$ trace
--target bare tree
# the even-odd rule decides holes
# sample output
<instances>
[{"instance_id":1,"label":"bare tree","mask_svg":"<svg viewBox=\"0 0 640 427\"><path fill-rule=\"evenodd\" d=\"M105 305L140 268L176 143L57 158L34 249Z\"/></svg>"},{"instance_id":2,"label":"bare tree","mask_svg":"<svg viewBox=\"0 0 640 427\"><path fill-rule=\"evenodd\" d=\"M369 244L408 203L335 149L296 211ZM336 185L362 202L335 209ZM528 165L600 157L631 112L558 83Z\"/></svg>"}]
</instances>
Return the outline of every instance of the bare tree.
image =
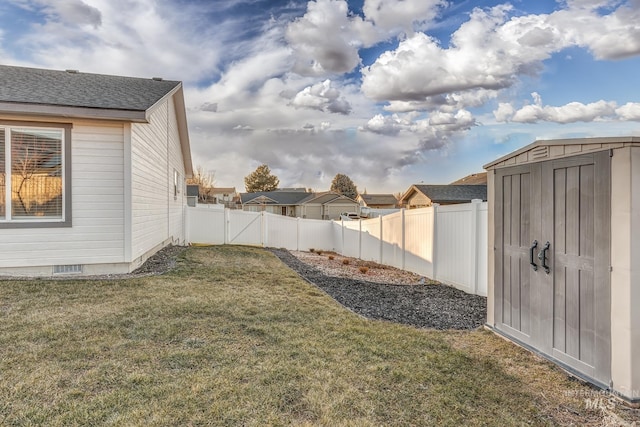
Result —
<instances>
[{"instance_id":1,"label":"bare tree","mask_svg":"<svg viewBox=\"0 0 640 427\"><path fill-rule=\"evenodd\" d=\"M199 186L199 193L198 197L199 201L205 203L211 199L212 195L213 189L215 185L215 172L211 171L205 171L201 165L198 165L195 170L192 178L187 179L187 184Z\"/></svg>"}]
</instances>

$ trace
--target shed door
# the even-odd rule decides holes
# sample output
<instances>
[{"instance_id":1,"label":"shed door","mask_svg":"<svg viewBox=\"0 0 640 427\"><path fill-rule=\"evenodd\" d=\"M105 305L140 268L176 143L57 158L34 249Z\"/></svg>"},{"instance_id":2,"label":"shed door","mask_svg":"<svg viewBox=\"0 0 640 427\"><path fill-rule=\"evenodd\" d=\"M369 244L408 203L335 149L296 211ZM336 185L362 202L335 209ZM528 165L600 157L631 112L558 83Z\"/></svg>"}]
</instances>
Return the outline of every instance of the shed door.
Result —
<instances>
[{"instance_id":1,"label":"shed door","mask_svg":"<svg viewBox=\"0 0 640 427\"><path fill-rule=\"evenodd\" d=\"M610 160L608 152L601 152L506 169L497 174L496 191L496 230L502 230L502 237L496 232L496 260L496 326L503 331L598 382L608 384L610 377L610 291L609 287L610 243ZM539 256L548 241L549 246L543 263ZM520 235L514 244L513 230L519 230ZM519 324L513 320L513 313L519 311ZM530 265L532 253L537 269ZM519 190L514 190L514 183L520 181ZM539 244L531 251L535 239ZM547 274L543 265L549 266Z\"/></svg>"},{"instance_id":2,"label":"shed door","mask_svg":"<svg viewBox=\"0 0 640 427\"><path fill-rule=\"evenodd\" d=\"M495 271L496 279L494 288L495 298L495 316L497 328L527 344L533 344L535 334L535 315L532 304L535 297L536 288L532 287L535 272L530 267L530 250L532 243L540 233L540 192L535 189L540 187L540 166L535 164L509 168L498 171L496 179L496 205L495 212L496 224L495 228L496 238L496 266Z\"/></svg>"}]
</instances>

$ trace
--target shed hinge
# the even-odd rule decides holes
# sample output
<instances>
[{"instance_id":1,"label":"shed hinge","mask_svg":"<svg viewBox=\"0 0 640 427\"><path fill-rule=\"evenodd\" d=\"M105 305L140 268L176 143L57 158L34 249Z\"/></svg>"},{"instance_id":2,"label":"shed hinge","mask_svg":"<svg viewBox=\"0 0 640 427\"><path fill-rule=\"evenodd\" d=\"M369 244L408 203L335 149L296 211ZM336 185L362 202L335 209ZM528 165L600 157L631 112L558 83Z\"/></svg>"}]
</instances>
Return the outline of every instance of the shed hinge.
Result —
<instances>
[{"instance_id":1,"label":"shed hinge","mask_svg":"<svg viewBox=\"0 0 640 427\"><path fill-rule=\"evenodd\" d=\"M613 271L613 267L611 266L610 265L609 271L612 272Z\"/></svg>"},{"instance_id":2,"label":"shed hinge","mask_svg":"<svg viewBox=\"0 0 640 427\"><path fill-rule=\"evenodd\" d=\"M609 149L609 157L613 157L613 149Z\"/></svg>"}]
</instances>

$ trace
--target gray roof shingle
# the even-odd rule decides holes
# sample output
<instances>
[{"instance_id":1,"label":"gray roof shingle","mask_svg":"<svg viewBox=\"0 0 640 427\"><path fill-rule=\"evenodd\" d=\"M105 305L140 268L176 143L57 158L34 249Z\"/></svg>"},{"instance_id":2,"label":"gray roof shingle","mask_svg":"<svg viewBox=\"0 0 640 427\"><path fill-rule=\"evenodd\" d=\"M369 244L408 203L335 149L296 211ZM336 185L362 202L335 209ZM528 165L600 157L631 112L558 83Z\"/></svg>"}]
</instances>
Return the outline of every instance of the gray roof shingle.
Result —
<instances>
[{"instance_id":1,"label":"gray roof shingle","mask_svg":"<svg viewBox=\"0 0 640 427\"><path fill-rule=\"evenodd\" d=\"M179 81L160 80L62 71L0 65L0 102L43 105L136 111L145 111L179 85Z\"/></svg>"},{"instance_id":2,"label":"gray roof shingle","mask_svg":"<svg viewBox=\"0 0 640 427\"><path fill-rule=\"evenodd\" d=\"M415 185L416 190L417 189L427 196L435 203L469 201L476 199L487 200L487 185Z\"/></svg>"}]
</instances>

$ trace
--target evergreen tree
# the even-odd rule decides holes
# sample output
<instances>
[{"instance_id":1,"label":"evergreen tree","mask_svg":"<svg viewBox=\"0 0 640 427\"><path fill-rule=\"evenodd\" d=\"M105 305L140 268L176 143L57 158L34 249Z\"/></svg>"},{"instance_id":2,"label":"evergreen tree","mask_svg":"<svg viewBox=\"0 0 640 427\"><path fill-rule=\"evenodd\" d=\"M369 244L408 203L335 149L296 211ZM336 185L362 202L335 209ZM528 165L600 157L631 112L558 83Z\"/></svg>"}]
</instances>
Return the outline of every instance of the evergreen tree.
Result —
<instances>
[{"instance_id":1,"label":"evergreen tree","mask_svg":"<svg viewBox=\"0 0 640 427\"><path fill-rule=\"evenodd\" d=\"M357 196L357 188L351 179L346 175L342 174L338 174L333 178L330 190L338 193L355 200Z\"/></svg>"},{"instance_id":2,"label":"evergreen tree","mask_svg":"<svg viewBox=\"0 0 640 427\"><path fill-rule=\"evenodd\" d=\"M269 167L265 164L259 166L256 170L244 178L246 191L250 193L255 192L272 191L277 189L279 184L279 180L276 176L271 174Z\"/></svg>"}]
</instances>

